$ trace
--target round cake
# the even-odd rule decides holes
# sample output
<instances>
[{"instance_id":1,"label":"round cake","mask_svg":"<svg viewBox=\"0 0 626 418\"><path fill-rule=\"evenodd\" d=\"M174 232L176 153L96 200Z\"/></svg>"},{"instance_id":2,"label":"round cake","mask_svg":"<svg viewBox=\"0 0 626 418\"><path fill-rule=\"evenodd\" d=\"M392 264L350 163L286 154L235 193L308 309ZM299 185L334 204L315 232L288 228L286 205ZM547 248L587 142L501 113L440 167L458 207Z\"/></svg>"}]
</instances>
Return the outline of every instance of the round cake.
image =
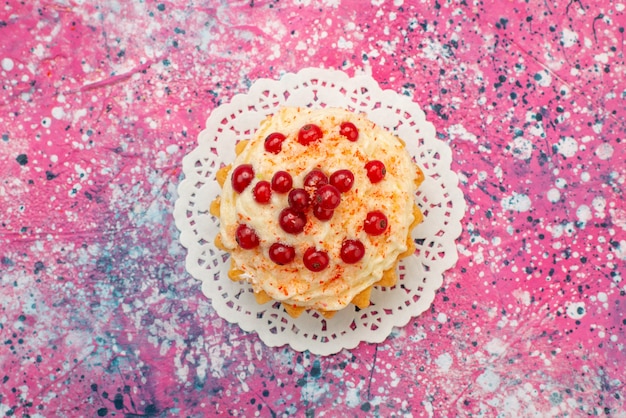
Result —
<instances>
[{"instance_id":1,"label":"round cake","mask_svg":"<svg viewBox=\"0 0 626 418\"><path fill-rule=\"evenodd\" d=\"M415 193L425 177L406 150L402 140L360 114L337 108L310 109L284 107L264 120L251 139L236 144L237 156L232 164L221 168L216 175L223 193L212 203L210 213L220 219L220 231L215 240L217 247L231 254L230 279L250 282L259 303L279 301L291 316L296 317L306 310L316 310L328 318L351 303L362 309L369 305L372 286L393 286L397 281L397 261L415 251L411 230L422 221L422 214L415 202Z\"/></svg>"}]
</instances>

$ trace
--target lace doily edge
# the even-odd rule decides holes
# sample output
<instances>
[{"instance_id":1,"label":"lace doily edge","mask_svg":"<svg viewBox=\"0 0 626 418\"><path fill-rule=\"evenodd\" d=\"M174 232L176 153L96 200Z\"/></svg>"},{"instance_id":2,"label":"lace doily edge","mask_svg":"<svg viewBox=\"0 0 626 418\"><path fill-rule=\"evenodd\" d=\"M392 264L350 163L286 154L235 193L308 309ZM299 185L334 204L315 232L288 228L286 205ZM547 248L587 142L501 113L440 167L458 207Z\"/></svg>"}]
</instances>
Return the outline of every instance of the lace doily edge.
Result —
<instances>
[{"instance_id":1,"label":"lace doily edge","mask_svg":"<svg viewBox=\"0 0 626 418\"><path fill-rule=\"evenodd\" d=\"M389 336L394 328L403 328L413 319L418 317L432 305L437 289L441 287L443 280L443 274L438 274L436 280L428 290L420 295L420 304L412 306L420 308L413 311L407 310L395 313L394 321L382 322L377 324L378 328L374 331L370 329L362 329L359 338L351 338L347 340L342 340L342 344L320 343L313 345L311 341L307 339L290 338L285 333L284 338L279 338L270 332L269 328L257 329L252 322L248 321L245 315L229 307L220 299L210 299L212 303L218 303L220 307L214 307L219 316L231 323L238 326L245 332L258 334L260 339L269 347L280 347L289 346L296 351L301 352L308 351L314 354L325 356L332 355L344 350L350 350L362 343L377 344L384 342ZM207 293L205 287L209 286L208 282L202 281L203 293ZM231 315L226 318L219 312L228 310Z\"/></svg>"}]
</instances>

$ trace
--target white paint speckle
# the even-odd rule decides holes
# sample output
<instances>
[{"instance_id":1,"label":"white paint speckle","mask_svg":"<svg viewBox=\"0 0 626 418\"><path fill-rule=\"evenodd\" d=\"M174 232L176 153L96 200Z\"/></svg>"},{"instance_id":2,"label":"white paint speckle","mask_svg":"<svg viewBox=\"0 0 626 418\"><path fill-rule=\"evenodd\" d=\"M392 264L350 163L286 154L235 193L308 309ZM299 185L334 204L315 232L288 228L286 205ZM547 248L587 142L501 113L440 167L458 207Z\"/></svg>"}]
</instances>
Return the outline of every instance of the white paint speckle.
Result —
<instances>
[{"instance_id":1,"label":"white paint speckle","mask_svg":"<svg viewBox=\"0 0 626 418\"><path fill-rule=\"evenodd\" d=\"M590 181L591 177L589 172L582 172L581 175L581 181L586 182Z\"/></svg>"},{"instance_id":2,"label":"white paint speckle","mask_svg":"<svg viewBox=\"0 0 626 418\"><path fill-rule=\"evenodd\" d=\"M603 123L604 122L598 121L592 125L592 130L593 128L594 133L599 134L602 132L603 127Z\"/></svg>"},{"instance_id":3,"label":"white paint speckle","mask_svg":"<svg viewBox=\"0 0 626 418\"><path fill-rule=\"evenodd\" d=\"M445 313L441 312L442 313L439 313L437 317L437 321L441 323L446 323L447 319L447 317Z\"/></svg>"},{"instance_id":4,"label":"white paint speckle","mask_svg":"<svg viewBox=\"0 0 626 418\"><path fill-rule=\"evenodd\" d=\"M595 155L602 160L607 160L612 157L614 150L612 146L608 143L603 143L597 147L595 151Z\"/></svg>"},{"instance_id":5,"label":"white paint speckle","mask_svg":"<svg viewBox=\"0 0 626 418\"><path fill-rule=\"evenodd\" d=\"M592 212L588 205L580 205L576 211L576 215L578 219L583 225L587 223L588 221L592 219Z\"/></svg>"},{"instance_id":6,"label":"white paint speckle","mask_svg":"<svg viewBox=\"0 0 626 418\"><path fill-rule=\"evenodd\" d=\"M566 304L566 312L568 316L572 319L576 320L580 319L586 315L585 302L570 302Z\"/></svg>"},{"instance_id":7,"label":"white paint speckle","mask_svg":"<svg viewBox=\"0 0 626 418\"><path fill-rule=\"evenodd\" d=\"M619 244L615 249L615 254L617 258L621 260L626 261L626 240L620 240ZM626 230L626 227L621 228L625 230Z\"/></svg>"},{"instance_id":8,"label":"white paint speckle","mask_svg":"<svg viewBox=\"0 0 626 418\"><path fill-rule=\"evenodd\" d=\"M497 390L500 385L500 376L491 370L484 370L486 371L477 377L477 382L485 391L489 392L493 392Z\"/></svg>"},{"instance_id":9,"label":"white paint speckle","mask_svg":"<svg viewBox=\"0 0 626 418\"><path fill-rule=\"evenodd\" d=\"M615 226L619 227L625 231L626 231L626 210L619 208L617 209L610 209L609 212L610 213L612 222Z\"/></svg>"},{"instance_id":10,"label":"white paint speckle","mask_svg":"<svg viewBox=\"0 0 626 418\"><path fill-rule=\"evenodd\" d=\"M430 418L434 416L434 410L433 406L431 402L427 400L425 400L421 402L426 412L428 417Z\"/></svg>"},{"instance_id":11,"label":"white paint speckle","mask_svg":"<svg viewBox=\"0 0 626 418\"><path fill-rule=\"evenodd\" d=\"M602 53L594 56L594 60L604 64L607 64L609 60L609 57L607 53Z\"/></svg>"},{"instance_id":12,"label":"white paint speckle","mask_svg":"<svg viewBox=\"0 0 626 418\"><path fill-rule=\"evenodd\" d=\"M551 188L547 193L547 198L551 203L555 203L559 201L561 196L560 191L556 188Z\"/></svg>"},{"instance_id":13,"label":"white paint speckle","mask_svg":"<svg viewBox=\"0 0 626 418\"><path fill-rule=\"evenodd\" d=\"M206 356L202 355L199 358L197 367L196 368L196 374L200 382L204 382L206 381L208 366L208 360Z\"/></svg>"},{"instance_id":14,"label":"white paint speckle","mask_svg":"<svg viewBox=\"0 0 626 418\"><path fill-rule=\"evenodd\" d=\"M526 290L517 289L513 291L513 294L516 298L518 300L525 306L530 306L531 302L530 292Z\"/></svg>"},{"instance_id":15,"label":"white paint speckle","mask_svg":"<svg viewBox=\"0 0 626 418\"><path fill-rule=\"evenodd\" d=\"M460 124L456 124L449 127L449 134L452 139L458 138L464 140L469 141L473 143L477 143L477 139L476 135L472 134L473 133L468 132L464 126Z\"/></svg>"},{"instance_id":16,"label":"white paint speckle","mask_svg":"<svg viewBox=\"0 0 626 418\"><path fill-rule=\"evenodd\" d=\"M65 113L62 107L58 106L57 107L53 107L51 112L52 116L53 117L58 120L63 118L65 114Z\"/></svg>"},{"instance_id":17,"label":"white paint speckle","mask_svg":"<svg viewBox=\"0 0 626 418\"><path fill-rule=\"evenodd\" d=\"M498 356L502 354L506 351L506 346L502 340L498 338L494 338L485 345L485 349L490 355L494 356Z\"/></svg>"},{"instance_id":18,"label":"white paint speckle","mask_svg":"<svg viewBox=\"0 0 626 418\"><path fill-rule=\"evenodd\" d=\"M1 61L1 66L3 70L7 71L11 71L14 67L14 63L12 59L4 57Z\"/></svg>"},{"instance_id":19,"label":"white paint speckle","mask_svg":"<svg viewBox=\"0 0 626 418\"><path fill-rule=\"evenodd\" d=\"M531 158L533 150L533 146L531 141L526 139L522 137L518 137L513 140L513 142L509 144L511 151L515 157L521 160L527 160Z\"/></svg>"},{"instance_id":20,"label":"white paint speckle","mask_svg":"<svg viewBox=\"0 0 626 418\"><path fill-rule=\"evenodd\" d=\"M596 211L598 215L604 215L604 213L606 206L606 199L602 196L596 196L592 201L592 208L593 206L595 213Z\"/></svg>"},{"instance_id":21,"label":"white paint speckle","mask_svg":"<svg viewBox=\"0 0 626 418\"><path fill-rule=\"evenodd\" d=\"M502 180L503 176L503 172L502 167L498 165L499 166L494 167L494 169L493 171L495 176L500 180Z\"/></svg>"},{"instance_id":22,"label":"white paint speckle","mask_svg":"<svg viewBox=\"0 0 626 418\"><path fill-rule=\"evenodd\" d=\"M576 153L578 149L578 145L576 141L571 137L562 137L556 145L558 152L566 158L573 157Z\"/></svg>"},{"instance_id":23,"label":"white paint speckle","mask_svg":"<svg viewBox=\"0 0 626 418\"><path fill-rule=\"evenodd\" d=\"M578 35L575 31L571 31L567 28L565 28L562 33L561 41L562 45L566 48L569 48L575 45L578 40Z\"/></svg>"},{"instance_id":24,"label":"white paint speckle","mask_svg":"<svg viewBox=\"0 0 626 418\"><path fill-rule=\"evenodd\" d=\"M83 108L75 111L73 120L75 124L80 118L81 118L87 115L87 109Z\"/></svg>"},{"instance_id":25,"label":"white paint speckle","mask_svg":"<svg viewBox=\"0 0 626 418\"><path fill-rule=\"evenodd\" d=\"M513 211L524 212L530 210L531 206L531 200L527 195L523 194L513 193L511 196L505 197L501 200L501 205L504 210L509 210Z\"/></svg>"},{"instance_id":26,"label":"white paint speckle","mask_svg":"<svg viewBox=\"0 0 626 418\"><path fill-rule=\"evenodd\" d=\"M566 236L571 237L575 231L574 224L573 222L567 222L569 223L562 224L558 224L550 228L549 230L554 238L559 238L565 234Z\"/></svg>"},{"instance_id":27,"label":"white paint speckle","mask_svg":"<svg viewBox=\"0 0 626 418\"><path fill-rule=\"evenodd\" d=\"M345 402L347 406L351 407L355 407L360 404L359 390L355 387L351 387L349 386L354 386L354 383L351 383L348 387L345 393Z\"/></svg>"},{"instance_id":28,"label":"white paint speckle","mask_svg":"<svg viewBox=\"0 0 626 418\"><path fill-rule=\"evenodd\" d=\"M519 399L515 395L511 395L506 397L503 402L503 409L508 416L520 416L519 412L521 408ZM524 408L524 412L528 413L529 409L525 404Z\"/></svg>"},{"instance_id":29,"label":"white paint speckle","mask_svg":"<svg viewBox=\"0 0 626 418\"><path fill-rule=\"evenodd\" d=\"M546 87L550 86L552 79L550 72L547 71L547 70L543 70L535 74L534 79L537 83L539 86Z\"/></svg>"},{"instance_id":30,"label":"white paint speckle","mask_svg":"<svg viewBox=\"0 0 626 418\"><path fill-rule=\"evenodd\" d=\"M453 363L453 359L451 355L448 353L443 353L439 355L435 361L435 363L439 368L442 372L448 372L450 368Z\"/></svg>"},{"instance_id":31,"label":"white paint speckle","mask_svg":"<svg viewBox=\"0 0 626 418\"><path fill-rule=\"evenodd\" d=\"M343 36L341 37L340 37L337 43L337 47L340 49L352 49L354 45L352 41L350 41L346 40Z\"/></svg>"}]
</instances>

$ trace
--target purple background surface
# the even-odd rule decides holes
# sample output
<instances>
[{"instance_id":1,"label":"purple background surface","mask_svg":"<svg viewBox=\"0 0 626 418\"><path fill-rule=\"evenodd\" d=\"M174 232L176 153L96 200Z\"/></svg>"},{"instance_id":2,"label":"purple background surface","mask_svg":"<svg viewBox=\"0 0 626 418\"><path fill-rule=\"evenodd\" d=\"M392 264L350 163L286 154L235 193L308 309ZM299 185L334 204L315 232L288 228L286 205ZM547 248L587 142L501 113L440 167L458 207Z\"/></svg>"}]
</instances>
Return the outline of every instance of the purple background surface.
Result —
<instances>
[{"instance_id":1,"label":"purple background surface","mask_svg":"<svg viewBox=\"0 0 626 418\"><path fill-rule=\"evenodd\" d=\"M451 2L304 0L258 1L167 1L7 0L0 9L0 415L13 416L484 416L625 416L626 268L626 127L624 39L625 1L473 1ZM431 309L379 344L367 344L327 357L267 347L259 339L220 319L184 267L185 249L180 246L172 215L183 156L194 147L209 111L247 89L257 77L277 78L305 67L338 68L350 74L369 73L384 87L405 94L421 105L443 141L450 145L468 207L458 245L460 260L445 276Z\"/></svg>"}]
</instances>

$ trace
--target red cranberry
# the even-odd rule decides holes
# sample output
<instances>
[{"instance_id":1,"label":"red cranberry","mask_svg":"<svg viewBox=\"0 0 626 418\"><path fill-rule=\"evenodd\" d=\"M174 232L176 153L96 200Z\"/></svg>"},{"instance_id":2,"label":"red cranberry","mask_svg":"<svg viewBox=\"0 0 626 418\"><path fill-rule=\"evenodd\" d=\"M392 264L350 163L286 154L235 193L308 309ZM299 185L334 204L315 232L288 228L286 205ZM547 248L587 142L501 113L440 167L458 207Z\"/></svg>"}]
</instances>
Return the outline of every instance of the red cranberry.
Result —
<instances>
[{"instance_id":1,"label":"red cranberry","mask_svg":"<svg viewBox=\"0 0 626 418\"><path fill-rule=\"evenodd\" d=\"M303 262L306 268L314 272L318 272L324 270L328 266L329 262L329 258L327 253L323 251L320 251L310 246L305 252L303 258Z\"/></svg>"},{"instance_id":2,"label":"red cranberry","mask_svg":"<svg viewBox=\"0 0 626 418\"><path fill-rule=\"evenodd\" d=\"M258 246L260 242L258 237L255 231L250 227L244 224L240 224L237 229L235 235L236 240L240 247L244 249L252 249Z\"/></svg>"},{"instance_id":3,"label":"red cranberry","mask_svg":"<svg viewBox=\"0 0 626 418\"><path fill-rule=\"evenodd\" d=\"M259 203L264 204L269 202L271 198L271 184L267 181L260 181L255 184L253 191L254 200Z\"/></svg>"},{"instance_id":4,"label":"red cranberry","mask_svg":"<svg viewBox=\"0 0 626 418\"><path fill-rule=\"evenodd\" d=\"M289 207L282 210L279 215L279 224L284 231L291 234L297 234L303 231L307 221L307 218L305 214L292 208Z\"/></svg>"},{"instance_id":5,"label":"red cranberry","mask_svg":"<svg viewBox=\"0 0 626 418\"><path fill-rule=\"evenodd\" d=\"M323 135L321 128L316 125L312 124L306 124L299 130L298 137L298 142L303 145L308 145L312 143L321 139Z\"/></svg>"},{"instance_id":6,"label":"red cranberry","mask_svg":"<svg viewBox=\"0 0 626 418\"><path fill-rule=\"evenodd\" d=\"M343 122L340 126L340 134L345 137L349 140L353 142L357 141L359 134L358 130L354 124L350 122Z\"/></svg>"},{"instance_id":7,"label":"red cranberry","mask_svg":"<svg viewBox=\"0 0 626 418\"><path fill-rule=\"evenodd\" d=\"M231 179L231 183L234 190L238 193L242 193L245 189L252 181L254 177L254 171L251 164L243 164L238 166L233 170Z\"/></svg>"},{"instance_id":8,"label":"red cranberry","mask_svg":"<svg viewBox=\"0 0 626 418\"><path fill-rule=\"evenodd\" d=\"M323 185L328 184L328 177L320 169L314 169L308 173L304 178L304 188L312 188L316 189Z\"/></svg>"},{"instance_id":9,"label":"red cranberry","mask_svg":"<svg viewBox=\"0 0 626 418\"><path fill-rule=\"evenodd\" d=\"M334 209L325 209L319 206L320 205L315 205L313 208L313 214L318 220L323 221L327 221L331 219L334 213Z\"/></svg>"},{"instance_id":10,"label":"red cranberry","mask_svg":"<svg viewBox=\"0 0 626 418\"><path fill-rule=\"evenodd\" d=\"M381 161L377 160L372 160L367 162L365 166L367 173L368 178L370 179L371 183L377 183L381 181L385 177L386 171L385 165Z\"/></svg>"},{"instance_id":11,"label":"red cranberry","mask_svg":"<svg viewBox=\"0 0 626 418\"><path fill-rule=\"evenodd\" d=\"M354 182L354 175L351 171L346 169L342 169L335 172L331 175L329 180L330 184L334 186L342 193L349 191L352 187Z\"/></svg>"},{"instance_id":12,"label":"red cranberry","mask_svg":"<svg viewBox=\"0 0 626 418\"><path fill-rule=\"evenodd\" d=\"M364 229L367 234L376 236L382 234L386 229L388 225L388 221L386 216L383 212L379 211L372 211L368 213L364 222Z\"/></svg>"},{"instance_id":13,"label":"red cranberry","mask_svg":"<svg viewBox=\"0 0 626 418\"><path fill-rule=\"evenodd\" d=\"M271 260L275 263L280 265L284 265L290 263L295 257L295 250L293 247L283 244L279 243L275 243L270 246L269 252L269 256Z\"/></svg>"},{"instance_id":14,"label":"red cranberry","mask_svg":"<svg viewBox=\"0 0 626 418\"><path fill-rule=\"evenodd\" d=\"M342 244L340 254L341 258L345 263L349 264L353 264L357 262L362 259L365 253L365 249L363 244L358 240L345 240Z\"/></svg>"},{"instance_id":15,"label":"red cranberry","mask_svg":"<svg viewBox=\"0 0 626 418\"><path fill-rule=\"evenodd\" d=\"M274 175L271 181L271 188L278 193L287 193L292 188L293 182L291 175L285 171L277 171Z\"/></svg>"},{"instance_id":16,"label":"red cranberry","mask_svg":"<svg viewBox=\"0 0 626 418\"><path fill-rule=\"evenodd\" d=\"M341 200L341 196L339 190L333 185L328 184L320 187L317 191L315 195L315 201L316 205L324 209L333 210L339 206Z\"/></svg>"},{"instance_id":17,"label":"red cranberry","mask_svg":"<svg viewBox=\"0 0 626 418\"><path fill-rule=\"evenodd\" d=\"M293 188L289 193L288 198L288 202L289 206L298 211L305 211L309 207L310 201L309 195L305 189L301 188Z\"/></svg>"},{"instance_id":18,"label":"red cranberry","mask_svg":"<svg viewBox=\"0 0 626 418\"><path fill-rule=\"evenodd\" d=\"M282 149L282 144L286 137L286 136L279 132L275 132L270 134L265 138L264 147L266 151L274 154L278 154Z\"/></svg>"}]
</instances>

